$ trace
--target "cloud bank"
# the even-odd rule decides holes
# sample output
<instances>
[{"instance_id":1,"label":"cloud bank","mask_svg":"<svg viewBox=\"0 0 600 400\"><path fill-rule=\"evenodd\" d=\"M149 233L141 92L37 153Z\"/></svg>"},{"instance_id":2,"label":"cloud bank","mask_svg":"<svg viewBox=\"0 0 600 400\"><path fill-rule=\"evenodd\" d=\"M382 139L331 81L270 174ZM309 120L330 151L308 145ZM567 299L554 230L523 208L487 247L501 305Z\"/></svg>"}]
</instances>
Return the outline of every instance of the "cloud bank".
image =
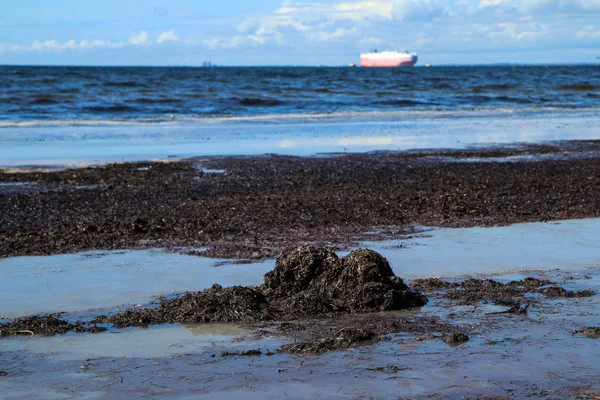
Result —
<instances>
[{"instance_id":1,"label":"cloud bank","mask_svg":"<svg viewBox=\"0 0 600 400\"><path fill-rule=\"evenodd\" d=\"M455 54L473 54L488 55L487 60L506 60L506 54L525 54L537 52L553 52L563 58L566 50L579 49L590 54L596 51L600 53L600 0L287 0L282 1L270 11L238 15L232 12L230 17L224 17L214 21L202 18L202 6L192 14L176 10L178 0L174 0L169 12L150 9L151 14L178 26L177 30L138 25L136 30L121 33L122 40L92 36L81 30L80 37L62 41L51 38L39 38L28 43L0 43L0 53L9 54L37 53L42 54L77 54L92 50L99 51L111 49L126 54L129 47L145 54L157 54L168 49L173 60L178 53L185 62L206 60L215 57L225 60L258 60L275 63L313 64L347 62L361 52L376 47L406 49L450 61Z\"/></svg>"}]
</instances>

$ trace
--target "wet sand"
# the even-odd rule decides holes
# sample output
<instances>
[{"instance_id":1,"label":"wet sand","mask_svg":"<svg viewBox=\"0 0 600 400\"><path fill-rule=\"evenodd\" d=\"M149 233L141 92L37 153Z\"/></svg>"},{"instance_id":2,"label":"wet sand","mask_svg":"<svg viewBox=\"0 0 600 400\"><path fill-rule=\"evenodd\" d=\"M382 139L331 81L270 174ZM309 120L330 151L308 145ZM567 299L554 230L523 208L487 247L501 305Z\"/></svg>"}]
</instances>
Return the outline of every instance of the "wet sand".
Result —
<instances>
[{"instance_id":1,"label":"wet sand","mask_svg":"<svg viewBox=\"0 0 600 400\"><path fill-rule=\"evenodd\" d=\"M518 299L526 309L514 311L499 298L464 298L433 287L420 286L430 301L426 306L408 311L296 321L312 329L280 331L278 322L196 326L168 325L110 330L100 333L71 333L50 337L24 335L0 339L0 394L7 399L31 398L43 390L46 398L114 398L119 397L198 398L242 396L246 398L508 398L599 398L600 371L596 365L600 342L583 334L584 327L599 326L598 293L578 298L543 290L554 285L574 293L586 290L600 292L599 258L594 245L599 220L568 220L564 219L600 217L597 201L600 190L597 142L568 143L482 150L382 153L305 158L270 156L196 159L172 163L137 163L43 173L9 173L0 175L0 200L2 204L1 250L2 298L4 319L32 313L68 311L62 319L87 322L101 313L115 314L130 307L147 306L152 296L205 288L216 282L226 285L260 283L262 274L273 267L273 252L308 241L335 245L342 250L362 246L380 250L390 261L395 273L413 283L418 278L441 276L453 284L475 275L504 283L529 277L553 282L522 294ZM318 338L355 326L405 318L435 321L420 331L406 329L321 355L292 355L276 351L310 336ZM133 249L163 247L169 250L114 251L52 256L47 255L85 250ZM465 332L470 340L451 344L444 342L450 332ZM28 292L19 297L11 288L28 286ZM556 222L510 225L538 221ZM12 257L40 254L45 257ZM433 230L422 225L445 227Z\"/></svg>"},{"instance_id":2,"label":"wet sand","mask_svg":"<svg viewBox=\"0 0 600 400\"><path fill-rule=\"evenodd\" d=\"M537 143L561 140L599 140L600 136L598 112L593 109L547 109L539 112L509 108L502 110L440 111L393 111L375 112L275 115L223 118L209 118L186 122L145 123L138 121L131 123L98 120L64 123L50 121L29 125L26 121L2 127L2 145L0 149L0 162L2 166L15 167L26 165L39 165L45 168L65 165L76 166L114 162L178 159L200 155L211 156L255 156L269 153L292 156L313 156L319 153L361 153L380 150L399 151L436 148L464 149L470 146L487 147L517 143Z\"/></svg>"},{"instance_id":3,"label":"wet sand","mask_svg":"<svg viewBox=\"0 0 600 400\"><path fill-rule=\"evenodd\" d=\"M452 346L442 341L443 333L436 330L423 334L397 333L382 342L367 342L352 348L319 355L297 356L276 352L282 345L302 339L303 332L279 333L268 324L205 324L197 326L164 325L141 328L113 329L99 334L73 333L49 337L27 335L1 339L0 363L5 374L0 381L3 398L21 399L33 397L40 389L31 389L33 379L49 398L93 398L149 396L156 398L213 398L235 395L247 398L385 398L396 397L423 398L523 398L594 398L599 395L597 359L600 342L574 332L599 323L599 295L577 298L548 298L538 295L527 295L531 304L526 314L497 314L510 308L482 300L467 305L447 298L443 294L428 290L429 303L425 307L407 311L321 320L298 321L318 333L365 318L434 318L441 323L448 323L468 333L469 341ZM451 281L466 280L483 260L488 264L477 276L507 282L528 277L550 280L571 291L590 289L600 293L599 261L592 248L594 233L600 226L599 220L579 220L485 228L440 229L427 232L429 236L408 239L402 242L378 242L399 275L413 278L439 276ZM271 269L264 263L222 265L220 260L170 253L135 251L131 252L87 253L69 256L8 258L3 263L14 262L14 273L6 276L6 287L21 285L40 273L47 276L56 273L43 265L53 265L74 282L81 282L80 290L89 293L88 304L97 306L91 310L75 309L63 317L73 320L86 320L98 314L130 307L154 289L135 284L145 275L144 281L166 281L171 273L163 266L183 264L174 271L185 281L206 282L227 265L240 269L230 284L253 284L263 269ZM77 286L57 286L39 299L38 310L52 304L59 308L70 291L77 292ZM123 280L123 288L115 287L114 299L124 305L114 309L101 290L105 282ZM523 265L513 263L514 258L502 259L494 253L508 247L525 256ZM82 268L73 261L93 260L106 277L95 283L96 268ZM446 250L452 254L469 253L472 257L438 259ZM260 348L261 356L227 356ZM420 272L414 267L416 260L431 267ZM574 250L567 258L558 242ZM10 294L3 290L2 304L10 303ZM547 244L545 252L536 251L540 242ZM37 284L44 288L43 278Z\"/></svg>"},{"instance_id":4,"label":"wet sand","mask_svg":"<svg viewBox=\"0 0 600 400\"><path fill-rule=\"evenodd\" d=\"M600 341L573 332L591 321L598 320L599 297L549 300L537 303L524 314L495 314L505 308L483 303L449 308L444 299L433 296L431 303L421 309L387 316L397 318L422 314L450 322L468 331L470 341L453 345L445 343L437 331L425 336L402 333L389 335L385 341L319 355L297 356L276 352L278 347L291 340L264 328L238 328L228 325L207 325L199 331L196 326L184 327L178 325L120 330L96 334L69 334L51 337L21 337L2 339L3 348L0 359L5 374L0 381L4 398L19 399L35 397L42 387L47 398L106 398L129 397L178 398L217 398L236 395L245 398L420 398L591 398L599 396L597 359L600 349ZM599 288L600 275L594 270L538 272L537 278L557 279L574 289ZM260 350L260 354L244 357L243 352ZM340 324L335 320L322 321L329 325Z\"/></svg>"}]
</instances>

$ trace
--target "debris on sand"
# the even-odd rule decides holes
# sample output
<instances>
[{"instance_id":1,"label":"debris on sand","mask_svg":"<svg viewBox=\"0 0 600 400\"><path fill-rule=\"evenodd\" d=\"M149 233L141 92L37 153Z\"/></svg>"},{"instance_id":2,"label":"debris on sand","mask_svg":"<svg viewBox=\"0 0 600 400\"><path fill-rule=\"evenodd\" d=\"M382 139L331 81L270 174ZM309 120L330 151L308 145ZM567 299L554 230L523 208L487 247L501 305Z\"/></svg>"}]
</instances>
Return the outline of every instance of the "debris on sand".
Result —
<instances>
[{"instance_id":1,"label":"debris on sand","mask_svg":"<svg viewBox=\"0 0 600 400\"><path fill-rule=\"evenodd\" d=\"M555 297L568 298L591 297L596 293L588 289L580 291L570 291L560 287L556 286L549 286L551 287L542 288L537 291L545 296L551 298Z\"/></svg>"},{"instance_id":2,"label":"debris on sand","mask_svg":"<svg viewBox=\"0 0 600 400\"><path fill-rule=\"evenodd\" d=\"M303 342L288 344L281 347L279 351L298 355L307 354L321 354L333 350L348 348L359 343L370 341L374 339L378 336L374 331L368 329L358 328L344 328L336 332L325 335L324 337Z\"/></svg>"},{"instance_id":3,"label":"debris on sand","mask_svg":"<svg viewBox=\"0 0 600 400\"><path fill-rule=\"evenodd\" d=\"M252 288L238 286L223 288L217 283L210 288L198 293L187 293L182 296L167 300L163 300L157 308L129 310L111 317L97 317L96 322L111 322L118 328L134 326L146 326L155 324L174 323L187 323L185 324L216 322L231 322L235 321L248 322L262 320L270 320L272 316L265 296L260 292Z\"/></svg>"},{"instance_id":4,"label":"debris on sand","mask_svg":"<svg viewBox=\"0 0 600 400\"><path fill-rule=\"evenodd\" d=\"M189 293L176 298L163 300L158 307L129 311L109 317L98 317L96 321L113 323L116 327L141 326L165 323L187 323L279 320L283 321L306 317L328 316L344 313L361 313L404 309L422 306L428 301L424 295L409 288L400 277L395 276L386 259L374 251L360 249L340 259L332 250L322 247L306 245L284 253L278 259L274 270L266 274L264 284L256 287L241 287L223 288L218 285L198 293Z\"/></svg>"},{"instance_id":5,"label":"debris on sand","mask_svg":"<svg viewBox=\"0 0 600 400\"><path fill-rule=\"evenodd\" d=\"M594 292L590 290L574 291L567 290L556 285L556 282L528 277L522 280L503 283L489 279L477 279L471 278L461 282L449 282L436 278L417 279L411 282L412 287L425 292L443 292L444 297L451 300L456 300L463 304L474 304L481 301L489 301L512 308L506 312L513 313L526 313L528 304L520 305L526 293L536 293L553 298L558 297L569 298L594 296Z\"/></svg>"},{"instance_id":6,"label":"debris on sand","mask_svg":"<svg viewBox=\"0 0 600 400\"><path fill-rule=\"evenodd\" d=\"M25 184L25 188L0 187L0 210L10 210L10 218L2 218L0 227L0 257L51 254L90 250L159 247L211 247L224 243L245 243L262 247L291 247L309 241L324 243L347 244L362 239L374 240L404 237L412 232L412 225L455 227L509 225L513 223L600 217L597 201L600 195L598 152L599 142L575 141L552 147L553 154L570 155L564 159L514 160L510 162L456 162L456 158L491 157L530 154L549 154L534 145L524 148L346 154L333 157L294 157L273 155L250 157L214 157L176 162L147 162L108 164L89 168L15 173L0 169L0 182ZM226 170L227 174L202 173L202 168ZM386 226L394 229L366 235L378 226Z\"/></svg>"},{"instance_id":7,"label":"debris on sand","mask_svg":"<svg viewBox=\"0 0 600 400\"><path fill-rule=\"evenodd\" d=\"M584 336L593 339L599 339L600 337L600 327L586 327L581 330L582 331L578 331L575 333L580 333Z\"/></svg>"},{"instance_id":8,"label":"debris on sand","mask_svg":"<svg viewBox=\"0 0 600 400\"><path fill-rule=\"evenodd\" d=\"M396 374L401 371L411 370L413 368L409 367L400 367L396 365L390 364L388 364L388 365L384 367L370 368L367 370L388 374Z\"/></svg>"},{"instance_id":9,"label":"debris on sand","mask_svg":"<svg viewBox=\"0 0 600 400\"><path fill-rule=\"evenodd\" d=\"M339 321L335 319L328 319L328 332L317 328L308 340L285 345L280 348L279 352L301 355L321 354L327 352L341 350L361 345L368 345L375 342L388 339L390 334L403 332L417 335L422 338L431 338L452 335L463 335L467 337L464 333L460 332L460 328L440 321L434 318L421 317L403 318L383 314L377 315L371 314L360 317L356 317L349 321ZM459 338L464 336L456 336Z\"/></svg>"},{"instance_id":10,"label":"debris on sand","mask_svg":"<svg viewBox=\"0 0 600 400\"><path fill-rule=\"evenodd\" d=\"M105 331L106 328L94 326L92 327L87 327L80 323L72 324L65 320L57 318L57 315L44 315L42 316L34 316L19 318L11 322L0 324L0 337L19 335L36 335L34 334L47 335L62 334L70 331L81 332L88 332L93 333Z\"/></svg>"},{"instance_id":11,"label":"debris on sand","mask_svg":"<svg viewBox=\"0 0 600 400\"><path fill-rule=\"evenodd\" d=\"M450 334L443 337L443 340L447 343L453 345L458 345L462 344L466 342L470 339L466 334L458 332L454 332Z\"/></svg>"},{"instance_id":12,"label":"debris on sand","mask_svg":"<svg viewBox=\"0 0 600 400\"><path fill-rule=\"evenodd\" d=\"M262 355L262 351L259 349L252 349L250 350L238 352L229 352L227 351L221 352L220 356L222 357L239 356L245 357L260 356Z\"/></svg>"},{"instance_id":13,"label":"debris on sand","mask_svg":"<svg viewBox=\"0 0 600 400\"><path fill-rule=\"evenodd\" d=\"M223 243L221 244L217 244L208 249L200 251L192 250L186 252L185 254L195 256L214 258L230 258L252 260L261 260L265 259L276 258L280 253L278 249L237 243L233 244L227 244Z\"/></svg>"}]
</instances>

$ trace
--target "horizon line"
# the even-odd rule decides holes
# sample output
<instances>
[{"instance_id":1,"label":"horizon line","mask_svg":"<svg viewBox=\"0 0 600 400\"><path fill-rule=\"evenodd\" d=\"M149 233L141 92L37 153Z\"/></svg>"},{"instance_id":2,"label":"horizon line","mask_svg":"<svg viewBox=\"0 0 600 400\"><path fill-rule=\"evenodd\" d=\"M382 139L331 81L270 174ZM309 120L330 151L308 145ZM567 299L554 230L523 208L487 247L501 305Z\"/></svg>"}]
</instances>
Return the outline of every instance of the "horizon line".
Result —
<instances>
[{"instance_id":1,"label":"horizon line","mask_svg":"<svg viewBox=\"0 0 600 400\"><path fill-rule=\"evenodd\" d=\"M205 69L218 68L353 68L360 69L365 68L358 65L352 66L347 64L341 65L337 64L327 65L307 65L285 64L245 65L210 64L210 65L193 64L187 65L151 64L52 64L35 64L0 64L0 68L7 67L79 67L102 68L120 67L125 68L201 68ZM525 62L521 63L517 62L479 63L454 63L432 64L421 64L410 67L391 67L367 68L368 69L402 69L444 67L452 67L507 66L522 67L537 66L596 66L600 65L600 61L586 61L584 62L562 63L531 63Z\"/></svg>"}]
</instances>

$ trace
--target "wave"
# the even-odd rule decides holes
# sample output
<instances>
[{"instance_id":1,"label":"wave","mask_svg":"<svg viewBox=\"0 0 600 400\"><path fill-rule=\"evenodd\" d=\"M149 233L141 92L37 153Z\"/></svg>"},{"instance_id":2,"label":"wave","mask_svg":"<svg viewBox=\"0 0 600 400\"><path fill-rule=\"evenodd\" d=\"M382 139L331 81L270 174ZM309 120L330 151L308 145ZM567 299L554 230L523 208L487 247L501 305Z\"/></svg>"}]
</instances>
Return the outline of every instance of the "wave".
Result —
<instances>
[{"instance_id":1,"label":"wave","mask_svg":"<svg viewBox=\"0 0 600 400\"><path fill-rule=\"evenodd\" d=\"M97 113L114 113L133 112L140 111L139 109L129 106L121 104L113 104L115 105L103 106L89 106L84 108L85 111Z\"/></svg>"},{"instance_id":2,"label":"wave","mask_svg":"<svg viewBox=\"0 0 600 400\"><path fill-rule=\"evenodd\" d=\"M561 90L578 91L591 91L600 89L600 85L596 85L589 83L582 83L578 84L566 85L559 86L560 91Z\"/></svg>"},{"instance_id":3,"label":"wave","mask_svg":"<svg viewBox=\"0 0 600 400\"><path fill-rule=\"evenodd\" d=\"M268 98L244 98L240 99L236 99L241 105L249 107L271 107L278 106L284 104L284 102L276 99Z\"/></svg>"},{"instance_id":4,"label":"wave","mask_svg":"<svg viewBox=\"0 0 600 400\"><path fill-rule=\"evenodd\" d=\"M138 87L149 87L144 83L133 81L109 81L103 83L102 86L113 87L135 88Z\"/></svg>"},{"instance_id":5,"label":"wave","mask_svg":"<svg viewBox=\"0 0 600 400\"><path fill-rule=\"evenodd\" d=\"M489 84L491 85L487 85L477 86L473 87L472 90L473 93L479 93L493 91L504 91L509 90L515 88L511 85L505 84Z\"/></svg>"},{"instance_id":6,"label":"wave","mask_svg":"<svg viewBox=\"0 0 600 400\"><path fill-rule=\"evenodd\" d=\"M600 116L600 107L579 108L575 110L567 105L553 105L545 107L488 107L465 109L413 109L391 110L361 111L349 111L277 114L270 114L243 116L203 115L177 115L135 118L89 119L43 120L0 120L0 128L28 128L45 127L126 126L155 125L169 125L203 123L271 123L287 122L294 123L306 123L322 121L344 122L365 120L376 122L390 119L415 118L447 118L462 117L483 118L502 115L543 115L548 116L566 113L570 116L575 114Z\"/></svg>"},{"instance_id":7,"label":"wave","mask_svg":"<svg viewBox=\"0 0 600 400\"><path fill-rule=\"evenodd\" d=\"M178 104L183 102L184 101L180 99L166 98L137 98L139 99L132 100L132 102L140 104Z\"/></svg>"},{"instance_id":8,"label":"wave","mask_svg":"<svg viewBox=\"0 0 600 400\"><path fill-rule=\"evenodd\" d=\"M392 106L407 107L424 106L428 106L437 105L436 103L425 101L405 99L394 99L392 100L385 100L374 102L374 104L379 105Z\"/></svg>"},{"instance_id":9,"label":"wave","mask_svg":"<svg viewBox=\"0 0 600 400\"><path fill-rule=\"evenodd\" d=\"M41 97L33 100L29 102L29 105L53 105L58 104L60 103L56 100L50 97Z\"/></svg>"},{"instance_id":10,"label":"wave","mask_svg":"<svg viewBox=\"0 0 600 400\"><path fill-rule=\"evenodd\" d=\"M509 104L522 105L533 104L535 100L526 98L512 97L503 95L503 96L477 95L470 95L468 96L461 96L456 98L471 104L480 104L509 103Z\"/></svg>"}]
</instances>

